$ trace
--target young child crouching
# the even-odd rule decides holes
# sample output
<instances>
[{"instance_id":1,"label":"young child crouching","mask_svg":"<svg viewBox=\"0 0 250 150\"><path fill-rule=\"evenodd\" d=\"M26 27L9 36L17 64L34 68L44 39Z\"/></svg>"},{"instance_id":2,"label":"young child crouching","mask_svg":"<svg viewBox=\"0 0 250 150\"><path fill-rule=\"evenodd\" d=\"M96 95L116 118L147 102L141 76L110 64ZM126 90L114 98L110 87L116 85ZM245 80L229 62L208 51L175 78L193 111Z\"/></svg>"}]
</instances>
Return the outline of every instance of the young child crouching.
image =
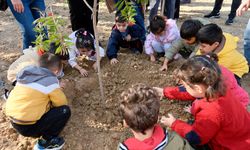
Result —
<instances>
[{"instance_id":1,"label":"young child crouching","mask_svg":"<svg viewBox=\"0 0 250 150\"><path fill-rule=\"evenodd\" d=\"M130 128L134 136L134 137L129 138L122 143L120 143L118 149L121 150L149 150L158 149L177 150L181 149L188 150L192 149L188 143L188 142L183 139L178 135L173 132L170 132L163 128L157 123L159 114L160 102L159 98L157 95L155 90L143 84L139 84L133 86L121 94L121 98L120 109L123 120L124 125Z\"/></svg>"},{"instance_id":2,"label":"young child crouching","mask_svg":"<svg viewBox=\"0 0 250 150\"><path fill-rule=\"evenodd\" d=\"M47 149L54 150L62 148L64 144L64 139L61 137L59 137L60 132L62 131L70 117L71 114L69 106L67 106L67 101L66 97L60 87L57 77L60 73L62 69L62 63L59 57L53 54L45 53L40 57L38 62L39 66L30 66L26 67L18 73L16 86L14 88L11 92L6 103L6 115L10 118L12 126L18 131L21 135L29 137L41 137L36 144L34 148L35 150L42 149Z\"/></svg>"},{"instance_id":3,"label":"young child crouching","mask_svg":"<svg viewBox=\"0 0 250 150\"><path fill-rule=\"evenodd\" d=\"M111 34L109 38L107 49L107 56L110 60L111 65L112 64L115 64L119 62L117 58L117 54L120 48L120 47L125 48L129 48L135 53L142 53L143 49L143 44L145 40L145 29L140 26L136 24L129 24L125 17L121 16L122 15L118 13L116 14L115 25L112 30Z\"/></svg>"},{"instance_id":4,"label":"young child crouching","mask_svg":"<svg viewBox=\"0 0 250 150\"><path fill-rule=\"evenodd\" d=\"M239 149L249 149L250 143L250 125L250 117L249 113L240 102L241 102L239 95L241 93L235 93L234 88L231 88L232 84L229 82L223 80L222 71L217 63L208 57L200 55L189 59L177 71L176 76L177 78L185 88L188 93L196 99L189 110L195 119L193 124L189 124L170 115L162 118L161 122L183 137L187 139L189 143L197 148L204 145L208 145L212 150L230 149L234 150ZM167 96L167 93L163 94Z\"/></svg>"},{"instance_id":5,"label":"young child crouching","mask_svg":"<svg viewBox=\"0 0 250 150\"><path fill-rule=\"evenodd\" d=\"M69 53L69 61L68 61L72 68L73 68L77 69L80 73L80 74L84 76L88 76L88 71L83 68L80 66L78 64L76 60L77 57L82 56L86 56L88 60L95 61L94 65L93 63L93 67L96 71L97 69L97 54L95 50L96 46L95 44L95 40L92 34L87 31L88 30L82 29L80 29L70 34L69 37L74 44L75 45L71 46ZM101 58L105 56L105 54L104 50L100 45L99 48L99 54Z\"/></svg>"},{"instance_id":6,"label":"young child crouching","mask_svg":"<svg viewBox=\"0 0 250 150\"><path fill-rule=\"evenodd\" d=\"M150 25L149 27L151 32L147 36L145 43L145 52L150 56L150 60L153 61L154 61L156 60L155 56L155 52L158 56L164 56L165 53L165 49L167 49L170 47L172 42L178 39L179 39L179 31L177 26L175 20L170 19L166 19L165 17L157 15L150 21Z\"/></svg>"}]
</instances>

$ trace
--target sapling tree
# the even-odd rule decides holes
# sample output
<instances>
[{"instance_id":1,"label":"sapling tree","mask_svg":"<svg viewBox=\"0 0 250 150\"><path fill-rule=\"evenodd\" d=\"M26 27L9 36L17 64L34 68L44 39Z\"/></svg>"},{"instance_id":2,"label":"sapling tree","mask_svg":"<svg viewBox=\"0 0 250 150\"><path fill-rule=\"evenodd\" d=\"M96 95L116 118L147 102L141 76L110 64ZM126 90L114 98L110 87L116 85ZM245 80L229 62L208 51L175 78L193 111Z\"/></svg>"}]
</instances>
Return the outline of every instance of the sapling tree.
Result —
<instances>
[{"instance_id":1,"label":"sapling tree","mask_svg":"<svg viewBox=\"0 0 250 150\"><path fill-rule=\"evenodd\" d=\"M60 16L53 15L52 10L51 8L51 10L47 17L44 12L43 14L41 11L41 17L34 21L35 26L34 30L38 33L36 39L34 43L39 51L48 51L51 43L55 43L55 44L57 47L55 53L58 54L64 55L68 53L69 47L73 44L68 36L64 31L65 29L66 21Z\"/></svg>"}]
</instances>

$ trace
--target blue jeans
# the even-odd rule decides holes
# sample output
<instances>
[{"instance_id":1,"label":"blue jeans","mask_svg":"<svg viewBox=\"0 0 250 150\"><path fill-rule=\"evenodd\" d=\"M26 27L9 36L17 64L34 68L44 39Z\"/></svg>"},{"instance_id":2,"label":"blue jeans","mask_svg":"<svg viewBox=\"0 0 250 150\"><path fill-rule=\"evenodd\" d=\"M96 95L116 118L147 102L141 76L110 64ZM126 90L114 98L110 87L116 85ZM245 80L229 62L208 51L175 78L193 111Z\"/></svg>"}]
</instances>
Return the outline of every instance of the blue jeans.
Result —
<instances>
[{"instance_id":1,"label":"blue jeans","mask_svg":"<svg viewBox=\"0 0 250 150\"><path fill-rule=\"evenodd\" d=\"M165 49L167 49L172 45L170 43L164 44L159 43L161 42L153 41L152 44L152 46L155 52L157 53L161 53L165 52Z\"/></svg>"},{"instance_id":2,"label":"blue jeans","mask_svg":"<svg viewBox=\"0 0 250 150\"><path fill-rule=\"evenodd\" d=\"M155 0L155 1L152 1L152 3L154 3L152 8L151 7L150 14L149 14L149 21L151 21L153 19L153 17L157 15L158 12L158 8L160 3L160 0ZM155 2L155 3L154 2ZM151 4L150 5L151 5Z\"/></svg>"},{"instance_id":3,"label":"blue jeans","mask_svg":"<svg viewBox=\"0 0 250 150\"><path fill-rule=\"evenodd\" d=\"M244 33L244 55L246 58L248 62L248 65L250 65L250 19L249 19L246 29Z\"/></svg>"},{"instance_id":4,"label":"blue jeans","mask_svg":"<svg viewBox=\"0 0 250 150\"><path fill-rule=\"evenodd\" d=\"M25 49L29 47L30 46L34 46L33 42L36 40L36 34L34 30L33 29L35 25L32 22L40 17L40 11L44 11L45 9L45 4L44 0L21 0L23 4L24 8L24 12L23 13L19 13L15 11L11 2L11 0L7 0L8 5L11 11L18 23L21 30L23 41L23 49Z\"/></svg>"}]
</instances>

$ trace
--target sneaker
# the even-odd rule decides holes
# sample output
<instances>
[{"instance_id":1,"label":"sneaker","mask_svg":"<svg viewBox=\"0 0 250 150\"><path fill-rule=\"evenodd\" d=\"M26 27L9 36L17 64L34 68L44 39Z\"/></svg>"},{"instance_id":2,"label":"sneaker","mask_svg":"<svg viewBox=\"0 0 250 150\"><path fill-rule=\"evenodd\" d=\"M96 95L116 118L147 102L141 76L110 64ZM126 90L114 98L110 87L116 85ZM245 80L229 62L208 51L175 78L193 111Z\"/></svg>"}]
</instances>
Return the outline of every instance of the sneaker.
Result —
<instances>
[{"instance_id":1,"label":"sneaker","mask_svg":"<svg viewBox=\"0 0 250 150\"><path fill-rule=\"evenodd\" d=\"M6 101L8 99L10 92L8 89L4 89L4 93L1 97Z\"/></svg>"},{"instance_id":2,"label":"sneaker","mask_svg":"<svg viewBox=\"0 0 250 150\"><path fill-rule=\"evenodd\" d=\"M176 87L168 87L164 88L164 92L163 92L165 97L170 99L185 100L195 100L196 98L190 95L183 86L180 86Z\"/></svg>"},{"instance_id":3,"label":"sneaker","mask_svg":"<svg viewBox=\"0 0 250 150\"><path fill-rule=\"evenodd\" d=\"M220 18L220 13L216 13L212 12L206 15L204 15L204 18Z\"/></svg>"},{"instance_id":4,"label":"sneaker","mask_svg":"<svg viewBox=\"0 0 250 150\"><path fill-rule=\"evenodd\" d=\"M61 137L56 137L54 138L49 141L42 139L38 139L38 140L35 146L34 145L34 150L61 150L65 143L64 139Z\"/></svg>"},{"instance_id":5,"label":"sneaker","mask_svg":"<svg viewBox=\"0 0 250 150\"><path fill-rule=\"evenodd\" d=\"M225 25L232 25L234 23L234 19L228 18L225 23Z\"/></svg>"}]
</instances>

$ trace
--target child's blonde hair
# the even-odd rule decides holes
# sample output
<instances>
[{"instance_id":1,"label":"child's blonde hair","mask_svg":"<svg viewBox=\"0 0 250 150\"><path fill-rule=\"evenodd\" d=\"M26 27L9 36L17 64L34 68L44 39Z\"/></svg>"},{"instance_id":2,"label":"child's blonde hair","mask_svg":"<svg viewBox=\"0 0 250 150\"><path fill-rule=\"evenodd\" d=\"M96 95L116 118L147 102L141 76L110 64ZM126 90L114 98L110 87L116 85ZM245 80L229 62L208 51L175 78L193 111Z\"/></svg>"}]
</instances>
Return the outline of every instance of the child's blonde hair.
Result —
<instances>
[{"instance_id":1,"label":"child's blonde hair","mask_svg":"<svg viewBox=\"0 0 250 150\"><path fill-rule=\"evenodd\" d=\"M222 79L221 71L219 67L219 66L210 55L198 55L191 58L190 58L176 71L178 79L183 81L188 84L192 89L194 83L195 84L202 84L206 86L207 86L206 92L205 93L205 97L206 97L208 101L210 98L214 98L225 95L226 88Z\"/></svg>"}]
</instances>

